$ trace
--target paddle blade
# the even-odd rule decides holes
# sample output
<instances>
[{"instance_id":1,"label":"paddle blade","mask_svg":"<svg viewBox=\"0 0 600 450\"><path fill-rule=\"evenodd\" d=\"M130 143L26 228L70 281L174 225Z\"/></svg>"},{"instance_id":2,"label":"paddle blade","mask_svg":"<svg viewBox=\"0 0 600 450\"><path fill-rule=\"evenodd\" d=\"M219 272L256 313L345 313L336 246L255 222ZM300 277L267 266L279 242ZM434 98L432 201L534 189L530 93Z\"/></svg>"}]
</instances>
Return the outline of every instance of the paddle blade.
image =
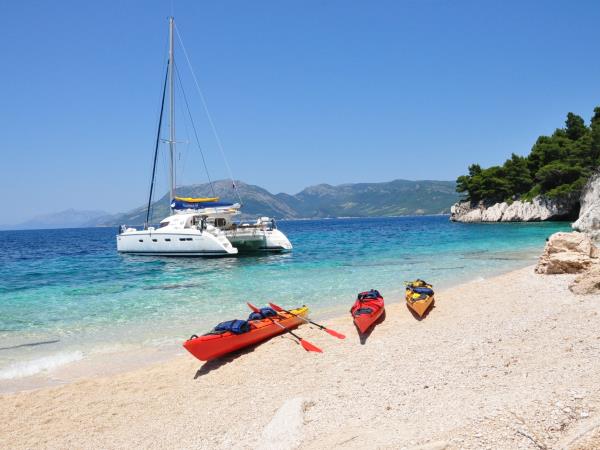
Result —
<instances>
[{"instance_id":1,"label":"paddle blade","mask_svg":"<svg viewBox=\"0 0 600 450\"><path fill-rule=\"evenodd\" d=\"M256 312L260 312L260 309L248 302L247 303L248 307L253 311Z\"/></svg>"},{"instance_id":2,"label":"paddle blade","mask_svg":"<svg viewBox=\"0 0 600 450\"><path fill-rule=\"evenodd\" d=\"M279 306L273 303L269 303L269 304L274 310L279 312L284 311L282 310L284 309Z\"/></svg>"},{"instance_id":3,"label":"paddle blade","mask_svg":"<svg viewBox=\"0 0 600 450\"><path fill-rule=\"evenodd\" d=\"M301 338L300 341L301 344L306 351L309 351L322 353L322 350L311 343Z\"/></svg>"},{"instance_id":4,"label":"paddle blade","mask_svg":"<svg viewBox=\"0 0 600 450\"><path fill-rule=\"evenodd\" d=\"M345 339L345 335L342 334L334 330L328 328L323 329L329 334L337 338L341 339Z\"/></svg>"}]
</instances>

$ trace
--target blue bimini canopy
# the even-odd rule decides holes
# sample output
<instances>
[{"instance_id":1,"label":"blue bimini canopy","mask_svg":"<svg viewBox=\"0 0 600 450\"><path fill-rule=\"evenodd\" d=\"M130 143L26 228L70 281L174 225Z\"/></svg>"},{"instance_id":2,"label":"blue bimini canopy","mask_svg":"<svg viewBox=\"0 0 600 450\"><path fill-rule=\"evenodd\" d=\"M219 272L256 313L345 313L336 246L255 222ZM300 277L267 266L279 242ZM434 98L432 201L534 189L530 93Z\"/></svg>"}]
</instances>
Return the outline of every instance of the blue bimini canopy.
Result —
<instances>
[{"instance_id":1,"label":"blue bimini canopy","mask_svg":"<svg viewBox=\"0 0 600 450\"><path fill-rule=\"evenodd\" d=\"M189 202L178 200L173 200L170 207L176 210L195 209L200 209L220 207L230 207L234 206L234 203L213 201L209 202Z\"/></svg>"}]
</instances>

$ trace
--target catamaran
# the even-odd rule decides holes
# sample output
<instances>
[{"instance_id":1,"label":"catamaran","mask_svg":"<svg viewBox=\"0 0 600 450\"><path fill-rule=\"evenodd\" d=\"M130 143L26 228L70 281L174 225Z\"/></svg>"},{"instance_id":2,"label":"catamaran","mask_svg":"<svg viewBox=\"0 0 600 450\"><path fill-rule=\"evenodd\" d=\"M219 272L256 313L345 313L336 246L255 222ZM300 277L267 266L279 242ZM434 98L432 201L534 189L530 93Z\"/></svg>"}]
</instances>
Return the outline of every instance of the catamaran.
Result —
<instances>
[{"instance_id":1,"label":"catamaran","mask_svg":"<svg viewBox=\"0 0 600 450\"><path fill-rule=\"evenodd\" d=\"M275 220L267 217L260 217L254 223L236 222L234 219L241 214L241 198L239 203L226 202L220 201L219 197L180 197L176 196L175 171L176 140L175 131L175 105L174 80L176 67L174 57L174 17L169 17L169 55L163 87L161 107L155 145L152 176L146 214L146 220L142 229L122 225L116 238L118 252L142 255L187 256L208 256L233 255L246 251L288 251L292 249L292 245L288 239L276 226ZM151 213L159 148L161 141L169 144L169 194L171 215L161 220L158 227L150 226ZM169 138L164 140L160 139L167 89L169 108ZM236 186L232 178L232 184L235 191Z\"/></svg>"}]
</instances>

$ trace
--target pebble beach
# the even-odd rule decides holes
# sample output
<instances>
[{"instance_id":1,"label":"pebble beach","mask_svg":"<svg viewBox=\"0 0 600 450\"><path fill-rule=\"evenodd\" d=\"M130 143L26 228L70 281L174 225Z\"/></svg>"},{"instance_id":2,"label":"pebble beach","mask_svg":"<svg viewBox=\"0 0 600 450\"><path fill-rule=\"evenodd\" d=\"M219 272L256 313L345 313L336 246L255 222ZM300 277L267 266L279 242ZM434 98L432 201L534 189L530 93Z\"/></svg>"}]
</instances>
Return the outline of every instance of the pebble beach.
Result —
<instances>
[{"instance_id":1,"label":"pebble beach","mask_svg":"<svg viewBox=\"0 0 600 450\"><path fill-rule=\"evenodd\" d=\"M595 449L600 446L600 295L575 296L566 288L573 275L537 275L531 266L501 275L478 280L436 292L436 305L422 321L416 320L402 303L388 303L385 319L361 342L348 314L326 321L329 326L347 335L346 340L338 340L312 326L302 325L297 333L325 350L323 354L307 353L289 336L278 336L257 347L205 364L186 354L153 365L103 377L87 377L65 385L4 394L0 398L0 447L5 448L190 448L283 449L372 448L382 449L537 448Z\"/></svg>"}]
</instances>

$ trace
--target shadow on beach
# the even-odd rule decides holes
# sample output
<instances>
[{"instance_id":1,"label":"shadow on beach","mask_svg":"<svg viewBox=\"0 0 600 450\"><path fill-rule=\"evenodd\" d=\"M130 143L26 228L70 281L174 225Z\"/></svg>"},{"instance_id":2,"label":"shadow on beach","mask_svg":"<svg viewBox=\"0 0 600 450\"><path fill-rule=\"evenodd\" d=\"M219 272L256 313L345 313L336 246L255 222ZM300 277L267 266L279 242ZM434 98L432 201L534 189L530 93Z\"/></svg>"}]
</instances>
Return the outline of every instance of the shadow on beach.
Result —
<instances>
[{"instance_id":1,"label":"shadow on beach","mask_svg":"<svg viewBox=\"0 0 600 450\"><path fill-rule=\"evenodd\" d=\"M383 314L377 320L365 333L361 333L357 326L356 328L359 336L360 343L361 345L365 345L367 340L373 331L376 327L378 325L384 321L386 317L386 311L384 310Z\"/></svg>"},{"instance_id":2,"label":"shadow on beach","mask_svg":"<svg viewBox=\"0 0 600 450\"><path fill-rule=\"evenodd\" d=\"M196 379L213 371L218 369L223 366L233 361L239 357L246 354L250 353L254 351L258 344L257 344L233 352L218 358L205 362L197 371L194 377Z\"/></svg>"},{"instance_id":3,"label":"shadow on beach","mask_svg":"<svg viewBox=\"0 0 600 450\"><path fill-rule=\"evenodd\" d=\"M232 362L238 358L254 351L259 345L269 342L268 341L259 342L253 345L246 347L223 356L210 361L205 362L197 371L194 376L194 380L213 371L216 370L225 365ZM295 344L300 345L298 341L291 337L284 334L276 337L278 337L289 340Z\"/></svg>"},{"instance_id":4,"label":"shadow on beach","mask_svg":"<svg viewBox=\"0 0 600 450\"><path fill-rule=\"evenodd\" d=\"M421 317L407 305L406 306L408 310L416 320L421 321L426 318L435 307L436 307L435 300L431 303L431 305L430 306Z\"/></svg>"}]
</instances>

